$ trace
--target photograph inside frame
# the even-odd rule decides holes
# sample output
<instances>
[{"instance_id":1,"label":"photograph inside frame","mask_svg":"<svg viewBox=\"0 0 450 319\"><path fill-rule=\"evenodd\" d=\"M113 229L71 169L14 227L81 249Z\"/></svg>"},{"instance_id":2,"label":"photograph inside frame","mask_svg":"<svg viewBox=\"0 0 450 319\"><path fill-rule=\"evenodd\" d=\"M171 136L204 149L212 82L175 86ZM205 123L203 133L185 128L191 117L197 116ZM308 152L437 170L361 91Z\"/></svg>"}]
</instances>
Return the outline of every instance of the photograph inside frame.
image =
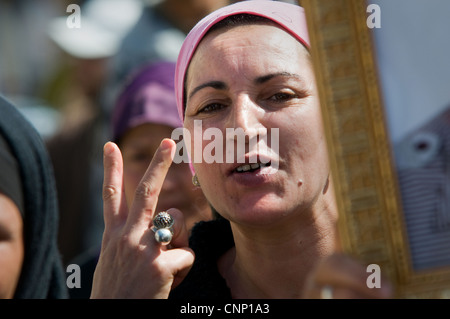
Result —
<instances>
[{"instance_id":1,"label":"photograph inside frame","mask_svg":"<svg viewBox=\"0 0 450 319\"><path fill-rule=\"evenodd\" d=\"M450 42L445 40L449 22L444 15L450 8L450 4L445 1L387 1L383 0L326 2L318 0L299 1L305 8L312 45L312 51L329 145L333 176L337 180L336 193L340 217L339 224L343 249L370 263L379 264L382 270L395 284L398 298L446 298L450 296L450 93L450 65L445 61L450 52Z\"/></svg>"},{"instance_id":2,"label":"photograph inside frame","mask_svg":"<svg viewBox=\"0 0 450 319\"><path fill-rule=\"evenodd\" d=\"M371 0L370 4L375 4L382 8L382 26L373 30L381 86L387 118L388 130L393 149L401 196L401 201L405 218L413 266L416 271L436 268L450 265L450 71L450 64L446 61L450 55L450 41L443 41L450 26L445 14L450 11L450 3L444 0L430 1L417 0L411 1L399 1Z\"/></svg>"}]
</instances>

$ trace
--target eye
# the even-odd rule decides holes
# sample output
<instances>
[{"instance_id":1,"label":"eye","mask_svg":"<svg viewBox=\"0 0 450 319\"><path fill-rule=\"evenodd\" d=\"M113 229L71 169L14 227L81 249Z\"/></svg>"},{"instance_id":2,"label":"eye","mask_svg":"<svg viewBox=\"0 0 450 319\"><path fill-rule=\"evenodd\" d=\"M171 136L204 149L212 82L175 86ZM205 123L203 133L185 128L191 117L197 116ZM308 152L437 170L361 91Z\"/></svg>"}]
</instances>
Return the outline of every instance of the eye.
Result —
<instances>
[{"instance_id":1,"label":"eye","mask_svg":"<svg viewBox=\"0 0 450 319\"><path fill-rule=\"evenodd\" d=\"M138 154L134 154L134 157L133 155L132 160L137 161L147 161L149 157L147 154L143 153L136 153Z\"/></svg>"},{"instance_id":2,"label":"eye","mask_svg":"<svg viewBox=\"0 0 450 319\"><path fill-rule=\"evenodd\" d=\"M131 153L126 155L127 160L131 163L148 163L150 162L152 158L152 154L142 151L143 152L137 152Z\"/></svg>"},{"instance_id":3,"label":"eye","mask_svg":"<svg viewBox=\"0 0 450 319\"><path fill-rule=\"evenodd\" d=\"M293 99L297 97L297 95L293 93L281 92L280 92L271 96L269 99L270 100L277 102L282 102L287 101Z\"/></svg>"},{"instance_id":4,"label":"eye","mask_svg":"<svg viewBox=\"0 0 450 319\"><path fill-rule=\"evenodd\" d=\"M217 111L224 108L225 106L223 104L217 103L211 103L207 105L199 110L198 113L209 113Z\"/></svg>"}]
</instances>

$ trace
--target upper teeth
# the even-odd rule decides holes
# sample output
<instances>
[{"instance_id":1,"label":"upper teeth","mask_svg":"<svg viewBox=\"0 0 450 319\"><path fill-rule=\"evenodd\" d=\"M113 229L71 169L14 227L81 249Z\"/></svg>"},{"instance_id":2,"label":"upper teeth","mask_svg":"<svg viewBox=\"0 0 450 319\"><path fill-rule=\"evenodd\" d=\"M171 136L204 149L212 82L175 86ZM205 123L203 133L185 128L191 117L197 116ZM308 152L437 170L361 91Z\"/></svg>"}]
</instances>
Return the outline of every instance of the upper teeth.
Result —
<instances>
[{"instance_id":1,"label":"upper teeth","mask_svg":"<svg viewBox=\"0 0 450 319\"><path fill-rule=\"evenodd\" d=\"M249 171L251 169L256 169L260 167L262 165L259 163L256 163L252 164L247 164L240 166L236 168L237 172L242 172Z\"/></svg>"}]
</instances>

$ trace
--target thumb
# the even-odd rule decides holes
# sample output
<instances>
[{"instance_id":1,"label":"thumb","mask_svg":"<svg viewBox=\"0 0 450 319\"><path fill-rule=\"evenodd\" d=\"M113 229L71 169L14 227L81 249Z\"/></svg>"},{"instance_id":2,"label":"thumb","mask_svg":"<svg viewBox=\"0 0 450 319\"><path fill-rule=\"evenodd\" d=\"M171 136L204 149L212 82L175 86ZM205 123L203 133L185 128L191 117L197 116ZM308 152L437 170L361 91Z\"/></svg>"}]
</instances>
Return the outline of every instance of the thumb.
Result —
<instances>
[{"instance_id":1,"label":"thumb","mask_svg":"<svg viewBox=\"0 0 450 319\"><path fill-rule=\"evenodd\" d=\"M179 248L175 249L169 250L165 252L165 258L171 259L170 265L174 265L171 271L174 277L172 285L172 289L178 286L182 282L189 272L193 264L195 259L195 255L192 249L188 248Z\"/></svg>"}]
</instances>

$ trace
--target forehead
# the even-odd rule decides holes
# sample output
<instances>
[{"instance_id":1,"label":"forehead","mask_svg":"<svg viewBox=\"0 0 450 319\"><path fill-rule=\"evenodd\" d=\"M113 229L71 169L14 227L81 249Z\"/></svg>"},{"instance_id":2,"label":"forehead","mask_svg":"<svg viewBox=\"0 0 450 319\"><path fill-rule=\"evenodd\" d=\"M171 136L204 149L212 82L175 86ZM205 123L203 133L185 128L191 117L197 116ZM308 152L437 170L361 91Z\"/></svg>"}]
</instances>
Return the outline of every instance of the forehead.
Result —
<instances>
[{"instance_id":1,"label":"forehead","mask_svg":"<svg viewBox=\"0 0 450 319\"><path fill-rule=\"evenodd\" d=\"M209 67L213 65L223 68L228 63L238 63L245 64L246 67L256 66L260 63L265 63L264 67L268 67L288 62L290 66L310 61L309 52L299 41L281 27L274 23L269 22L229 27L219 29L207 34L202 40L196 50L187 71L186 82L190 82L193 75L203 74L213 70ZM250 56L253 58L245 59L246 56Z\"/></svg>"},{"instance_id":2,"label":"forehead","mask_svg":"<svg viewBox=\"0 0 450 319\"><path fill-rule=\"evenodd\" d=\"M193 56L193 60L199 52L211 49L211 47L215 47L221 49L221 44L226 44L228 49L239 48L243 45L256 45L270 47L276 47L282 44L285 46L294 46L305 49L303 45L288 32L274 22L269 21L267 22L257 22L250 24L231 26L220 28L206 34L206 36L202 39Z\"/></svg>"}]
</instances>

